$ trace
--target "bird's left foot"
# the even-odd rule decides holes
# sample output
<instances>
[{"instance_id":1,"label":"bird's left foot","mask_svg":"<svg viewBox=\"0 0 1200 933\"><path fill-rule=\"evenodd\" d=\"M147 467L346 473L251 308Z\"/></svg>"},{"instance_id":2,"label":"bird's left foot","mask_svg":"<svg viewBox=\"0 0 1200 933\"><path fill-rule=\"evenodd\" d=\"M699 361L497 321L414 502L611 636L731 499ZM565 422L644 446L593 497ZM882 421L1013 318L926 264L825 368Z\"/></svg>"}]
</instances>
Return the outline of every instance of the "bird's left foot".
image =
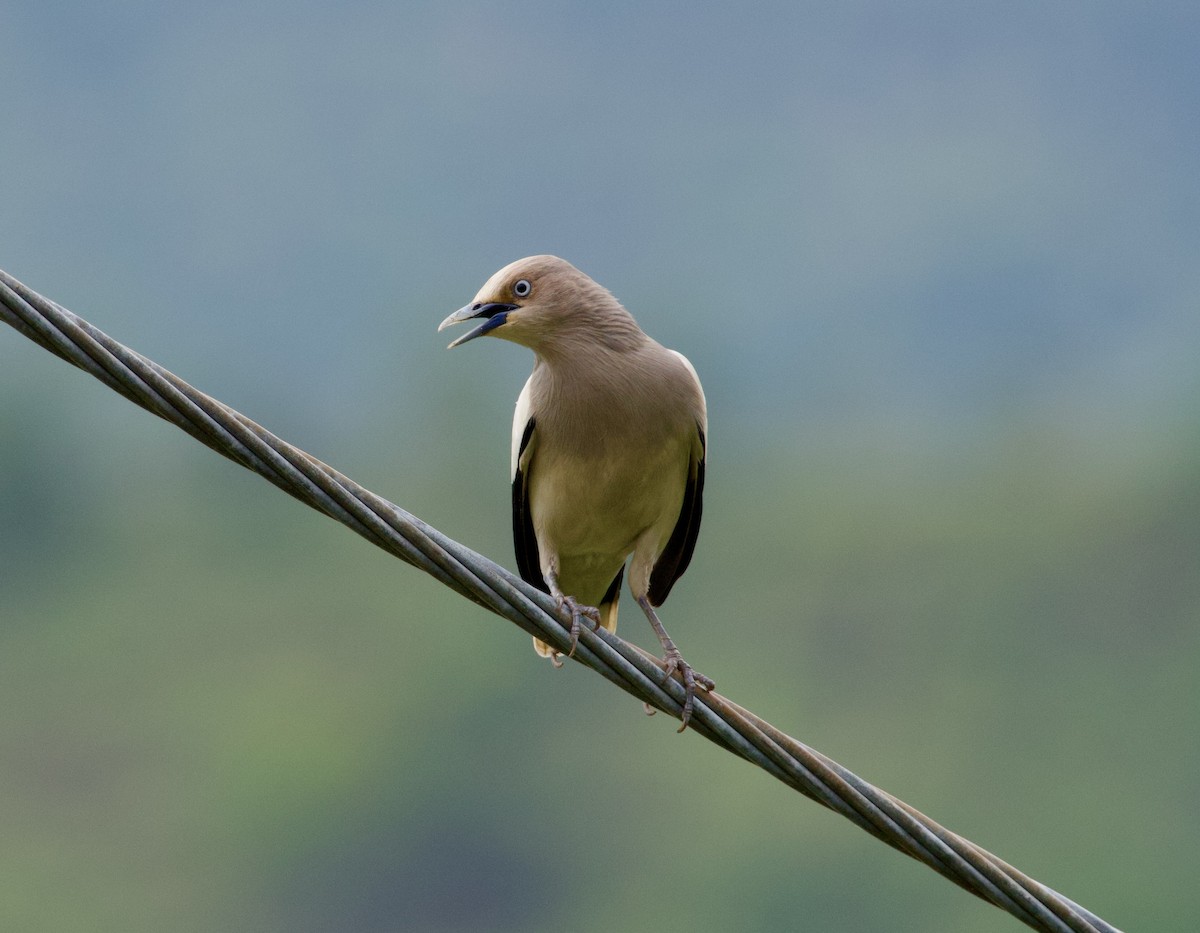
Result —
<instances>
[{"instance_id":1,"label":"bird's left foot","mask_svg":"<svg viewBox=\"0 0 1200 933\"><path fill-rule=\"evenodd\" d=\"M666 650L664 655L665 673L669 679L678 671L685 688L685 700L681 715L681 725L678 732L682 732L686 729L694 707L694 698L697 688L709 692L715 688L715 681L694 670L683 658L678 650L672 647Z\"/></svg>"},{"instance_id":2,"label":"bird's left foot","mask_svg":"<svg viewBox=\"0 0 1200 933\"><path fill-rule=\"evenodd\" d=\"M582 619L586 617L592 622L593 631L599 628L600 622L600 613L598 608L579 604L573 597L565 595L557 595L556 601L560 610L567 609L570 613L571 618L570 635L570 647L567 656L573 657L577 647L579 638L582 628Z\"/></svg>"}]
</instances>

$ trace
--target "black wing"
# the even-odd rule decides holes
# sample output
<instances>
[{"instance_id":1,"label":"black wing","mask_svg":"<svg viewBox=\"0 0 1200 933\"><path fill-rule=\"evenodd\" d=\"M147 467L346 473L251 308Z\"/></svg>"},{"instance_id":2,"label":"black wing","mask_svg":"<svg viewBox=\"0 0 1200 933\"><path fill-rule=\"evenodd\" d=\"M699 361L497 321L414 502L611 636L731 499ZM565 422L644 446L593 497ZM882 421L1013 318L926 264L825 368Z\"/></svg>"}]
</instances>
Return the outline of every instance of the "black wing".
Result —
<instances>
[{"instance_id":1,"label":"black wing","mask_svg":"<svg viewBox=\"0 0 1200 933\"><path fill-rule=\"evenodd\" d=\"M539 552L534 530L528 495L529 463L522 464L522 458L531 440L535 427L535 418L530 417L523 431L515 462L515 467L512 484L512 506L514 545L518 570L521 578L531 585L547 593L549 589L541 573Z\"/></svg>"},{"instance_id":2,"label":"black wing","mask_svg":"<svg viewBox=\"0 0 1200 933\"><path fill-rule=\"evenodd\" d=\"M702 498L705 474L706 440L703 428L698 422L697 427L700 446L700 456L691 461L679 517L665 548L651 572L648 596L652 605L659 606L665 601L674 583L686 571L691 559L699 531L702 513Z\"/></svg>"}]
</instances>

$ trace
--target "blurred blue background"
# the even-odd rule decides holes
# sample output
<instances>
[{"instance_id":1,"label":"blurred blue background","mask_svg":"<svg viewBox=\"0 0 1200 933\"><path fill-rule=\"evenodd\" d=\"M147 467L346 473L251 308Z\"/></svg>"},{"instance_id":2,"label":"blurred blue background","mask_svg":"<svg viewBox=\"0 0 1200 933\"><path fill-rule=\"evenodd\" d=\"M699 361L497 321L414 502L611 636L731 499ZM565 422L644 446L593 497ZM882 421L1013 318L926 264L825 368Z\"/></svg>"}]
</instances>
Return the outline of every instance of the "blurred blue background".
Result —
<instances>
[{"instance_id":1,"label":"blurred blue background","mask_svg":"<svg viewBox=\"0 0 1200 933\"><path fill-rule=\"evenodd\" d=\"M483 341L448 354L435 326L501 265L529 253L557 252L613 290L652 335L692 358L709 394L711 446L704 535L663 616L687 657L726 694L1120 926L1171 932L1196 928L1200 700L1200 11L1184 3L710 4L14 2L1 5L0 268L460 540L512 566L507 483L510 409L532 360L519 346ZM558 673L534 657L528 639L3 329L0 362L0 927L16 930L871 930L1010 931L1016 922L673 724L573 664ZM621 634L653 647L653 636L627 605Z\"/></svg>"}]
</instances>

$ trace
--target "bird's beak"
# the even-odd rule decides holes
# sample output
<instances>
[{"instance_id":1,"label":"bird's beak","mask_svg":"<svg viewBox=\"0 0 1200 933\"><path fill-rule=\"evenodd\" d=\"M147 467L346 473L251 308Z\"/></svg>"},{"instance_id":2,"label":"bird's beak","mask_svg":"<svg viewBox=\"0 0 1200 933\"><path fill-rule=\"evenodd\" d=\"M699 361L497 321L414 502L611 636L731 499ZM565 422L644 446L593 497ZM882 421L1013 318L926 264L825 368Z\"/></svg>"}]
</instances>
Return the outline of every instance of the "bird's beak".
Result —
<instances>
[{"instance_id":1,"label":"bird's beak","mask_svg":"<svg viewBox=\"0 0 1200 933\"><path fill-rule=\"evenodd\" d=\"M446 348L450 349L490 332L505 323L510 312L516 309L518 305L499 303L481 303L477 302L463 307L447 317L438 327L439 332L450 326L473 318L484 318L482 323L464 335L451 342Z\"/></svg>"}]
</instances>

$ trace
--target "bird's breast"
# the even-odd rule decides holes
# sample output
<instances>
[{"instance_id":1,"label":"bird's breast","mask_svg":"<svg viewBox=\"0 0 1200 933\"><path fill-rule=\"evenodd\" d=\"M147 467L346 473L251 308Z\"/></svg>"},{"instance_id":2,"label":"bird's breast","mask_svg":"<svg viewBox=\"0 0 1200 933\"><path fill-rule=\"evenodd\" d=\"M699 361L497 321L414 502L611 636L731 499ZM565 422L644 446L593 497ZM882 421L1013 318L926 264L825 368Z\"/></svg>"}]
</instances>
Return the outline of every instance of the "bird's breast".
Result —
<instances>
[{"instance_id":1,"label":"bird's breast","mask_svg":"<svg viewBox=\"0 0 1200 933\"><path fill-rule=\"evenodd\" d=\"M653 447L630 440L599 442L569 451L554 443L553 438L542 437L530 475L530 504L535 533L541 548L557 555L560 560L594 560L607 567L622 562L645 531L658 528L665 542L678 515L687 475L689 448L672 439Z\"/></svg>"}]
</instances>

